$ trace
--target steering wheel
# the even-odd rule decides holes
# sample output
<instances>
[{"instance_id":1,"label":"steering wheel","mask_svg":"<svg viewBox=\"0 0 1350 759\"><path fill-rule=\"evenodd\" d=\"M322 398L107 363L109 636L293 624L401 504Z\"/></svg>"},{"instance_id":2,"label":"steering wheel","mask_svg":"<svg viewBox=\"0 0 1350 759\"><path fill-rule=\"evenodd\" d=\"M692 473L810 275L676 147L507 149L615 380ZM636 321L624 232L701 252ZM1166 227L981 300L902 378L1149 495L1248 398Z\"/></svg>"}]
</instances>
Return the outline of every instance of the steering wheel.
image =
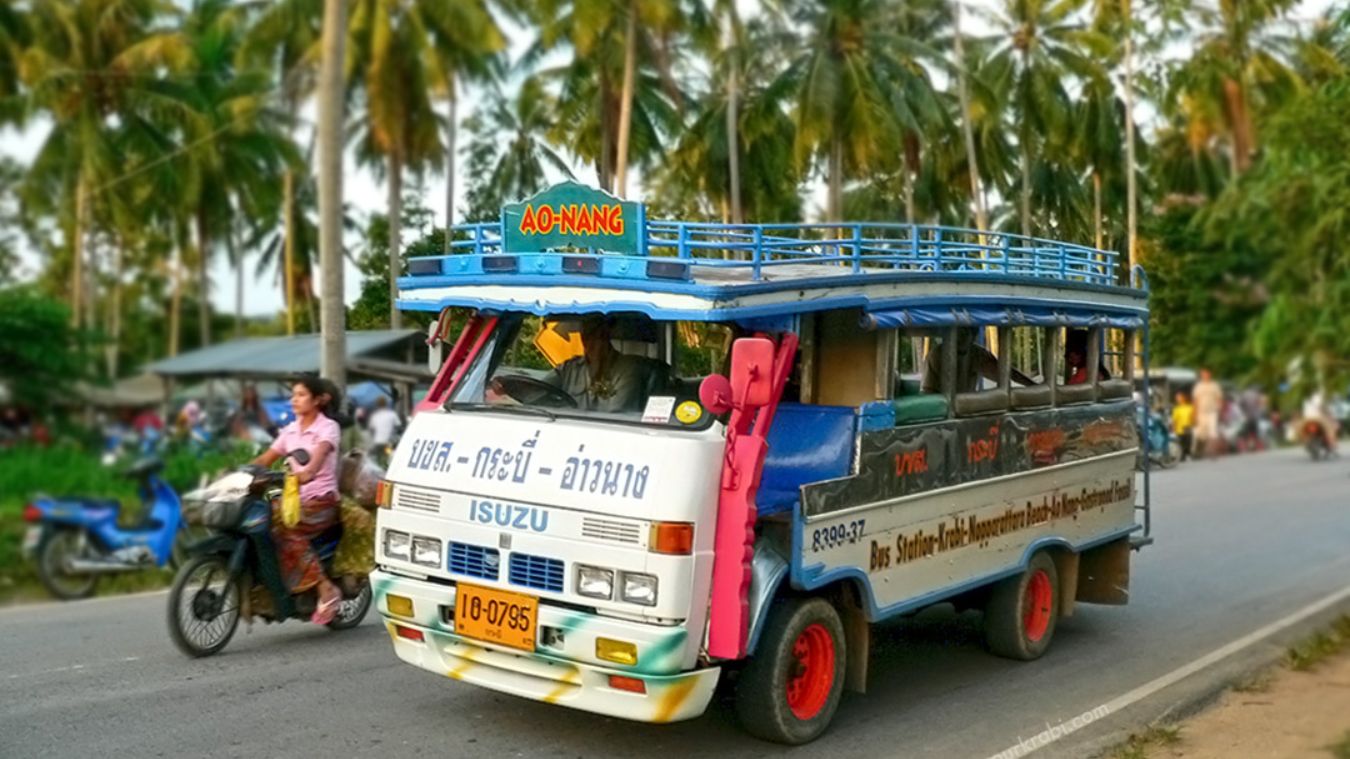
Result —
<instances>
[{"instance_id":1,"label":"steering wheel","mask_svg":"<svg viewBox=\"0 0 1350 759\"><path fill-rule=\"evenodd\" d=\"M493 386L504 394L523 404L551 408L578 408L578 403L570 394L546 382L524 375L500 375L492 380Z\"/></svg>"}]
</instances>

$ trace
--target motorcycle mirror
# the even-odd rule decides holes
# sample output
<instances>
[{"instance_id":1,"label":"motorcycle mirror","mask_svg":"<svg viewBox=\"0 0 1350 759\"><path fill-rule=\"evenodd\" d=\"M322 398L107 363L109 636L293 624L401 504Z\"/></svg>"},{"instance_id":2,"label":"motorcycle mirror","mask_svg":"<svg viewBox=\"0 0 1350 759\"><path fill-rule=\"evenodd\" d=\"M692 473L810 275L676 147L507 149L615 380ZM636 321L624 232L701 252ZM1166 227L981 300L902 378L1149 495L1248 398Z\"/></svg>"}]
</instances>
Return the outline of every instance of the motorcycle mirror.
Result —
<instances>
[{"instance_id":1,"label":"motorcycle mirror","mask_svg":"<svg viewBox=\"0 0 1350 759\"><path fill-rule=\"evenodd\" d=\"M297 449L288 453L287 455L302 466L306 466L310 461L310 456L306 450L302 449Z\"/></svg>"}]
</instances>

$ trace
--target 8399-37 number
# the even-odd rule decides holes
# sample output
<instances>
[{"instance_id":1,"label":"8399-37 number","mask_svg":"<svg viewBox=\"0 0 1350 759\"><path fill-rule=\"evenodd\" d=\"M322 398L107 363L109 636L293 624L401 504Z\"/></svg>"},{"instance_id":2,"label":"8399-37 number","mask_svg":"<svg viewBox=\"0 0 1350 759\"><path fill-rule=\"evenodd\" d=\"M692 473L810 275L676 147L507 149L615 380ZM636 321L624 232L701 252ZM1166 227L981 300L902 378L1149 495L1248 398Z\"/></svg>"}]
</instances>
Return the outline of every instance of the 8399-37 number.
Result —
<instances>
[{"instance_id":1,"label":"8399-37 number","mask_svg":"<svg viewBox=\"0 0 1350 759\"><path fill-rule=\"evenodd\" d=\"M863 537L865 526L865 519L859 519L846 523L842 523L813 530L811 538L811 551L818 551L835 547L840 545L856 543Z\"/></svg>"}]
</instances>

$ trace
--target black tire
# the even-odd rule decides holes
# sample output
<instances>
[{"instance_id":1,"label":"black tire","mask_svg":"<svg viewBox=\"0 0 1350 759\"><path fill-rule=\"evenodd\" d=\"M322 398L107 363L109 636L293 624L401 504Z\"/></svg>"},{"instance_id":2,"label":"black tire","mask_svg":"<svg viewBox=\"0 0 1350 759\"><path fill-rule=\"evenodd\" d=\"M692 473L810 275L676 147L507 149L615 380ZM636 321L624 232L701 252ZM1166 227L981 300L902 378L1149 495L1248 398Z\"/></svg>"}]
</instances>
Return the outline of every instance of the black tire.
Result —
<instances>
[{"instance_id":1,"label":"black tire","mask_svg":"<svg viewBox=\"0 0 1350 759\"><path fill-rule=\"evenodd\" d=\"M827 729L841 700L847 659L846 641L840 617L832 605L822 598L779 598L770 611L756 651L740 674L735 694L736 709L742 725L751 734L761 739L789 745L800 745L815 739ZM829 666L816 654L823 653L822 646L829 649ZM802 657L804 645L808 655Z\"/></svg>"},{"instance_id":2,"label":"black tire","mask_svg":"<svg viewBox=\"0 0 1350 759\"><path fill-rule=\"evenodd\" d=\"M1025 661L1037 659L1047 650L1057 626L1060 602L1060 586L1054 561L1044 551L1034 554L1025 571L995 584L986 607L984 618L984 635L989 650L998 656Z\"/></svg>"},{"instance_id":3,"label":"black tire","mask_svg":"<svg viewBox=\"0 0 1350 759\"><path fill-rule=\"evenodd\" d=\"M168 611L168 625L171 637L179 650L190 657L199 658L214 655L226 646L237 629L241 611L239 583L230 579L228 567L223 557L211 555L194 558L178 571L169 596ZM194 588L194 579L204 577L199 587ZM219 586L213 586L213 581L219 579Z\"/></svg>"},{"instance_id":4,"label":"black tire","mask_svg":"<svg viewBox=\"0 0 1350 759\"><path fill-rule=\"evenodd\" d=\"M359 625L364 619L372 605L373 593L370 583L366 580L362 580L360 589L356 596L344 598L334 619L327 625L331 630L338 631L351 629Z\"/></svg>"},{"instance_id":5,"label":"black tire","mask_svg":"<svg viewBox=\"0 0 1350 759\"><path fill-rule=\"evenodd\" d=\"M81 540L88 540L80 530L61 528L46 530L40 541L36 554L37 572L42 585L55 597L62 600L77 600L87 598L93 594L98 580L98 574L68 574L63 567L66 560L80 556L87 552L80 547Z\"/></svg>"}]
</instances>

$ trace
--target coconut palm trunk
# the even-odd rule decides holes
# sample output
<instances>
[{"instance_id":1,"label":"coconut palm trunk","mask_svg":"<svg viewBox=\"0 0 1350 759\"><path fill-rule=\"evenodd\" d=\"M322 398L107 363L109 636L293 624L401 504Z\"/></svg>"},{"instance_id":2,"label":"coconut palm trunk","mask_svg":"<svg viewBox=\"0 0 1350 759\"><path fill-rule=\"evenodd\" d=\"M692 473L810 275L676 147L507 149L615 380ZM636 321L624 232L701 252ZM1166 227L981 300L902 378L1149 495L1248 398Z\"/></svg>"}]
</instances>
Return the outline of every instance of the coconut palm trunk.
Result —
<instances>
[{"instance_id":1,"label":"coconut palm trunk","mask_svg":"<svg viewBox=\"0 0 1350 759\"><path fill-rule=\"evenodd\" d=\"M623 77L622 83L617 141L616 176L616 192L619 197L627 197L627 178L629 145L631 130L632 108L635 84L637 21L637 10L634 2L629 3L626 30Z\"/></svg>"},{"instance_id":2,"label":"coconut palm trunk","mask_svg":"<svg viewBox=\"0 0 1350 759\"><path fill-rule=\"evenodd\" d=\"M119 369L120 340L122 329L121 311L122 307L122 281L124 274L124 241L119 238L114 246L112 288L108 318L110 339L106 354L109 379L116 380Z\"/></svg>"},{"instance_id":3,"label":"coconut palm trunk","mask_svg":"<svg viewBox=\"0 0 1350 759\"><path fill-rule=\"evenodd\" d=\"M226 239L227 253L235 268L236 279L234 333L236 339L242 338L244 333L244 295L245 281L243 257L237 248L234 229L232 225Z\"/></svg>"},{"instance_id":4,"label":"coconut palm trunk","mask_svg":"<svg viewBox=\"0 0 1350 759\"><path fill-rule=\"evenodd\" d=\"M959 0L952 1L954 51L957 59L957 75L958 95L962 118L962 128L977 229L983 231L987 229L988 223L979 171L979 166L968 87L966 77L963 35L961 31L961 8Z\"/></svg>"},{"instance_id":5,"label":"coconut palm trunk","mask_svg":"<svg viewBox=\"0 0 1350 759\"><path fill-rule=\"evenodd\" d=\"M342 198L343 61L346 26L344 0L325 0L317 130L319 145L318 173L320 217L320 258L322 270L321 303L321 372L341 389L346 385L345 308L343 299Z\"/></svg>"},{"instance_id":6,"label":"coconut palm trunk","mask_svg":"<svg viewBox=\"0 0 1350 759\"><path fill-rule=\"evenodd\" d=\"M171 263L171 285L172 289L170 301L169 328L167 351L170 357L178 355L180 344L181 318L182 284L181 272L183 256L184 235L180 228L179 241L175 246L174 253Z\"/></svg>"},{"instance_id":7,"label":"coconut palm trunk","mask_svg":"<svg viewBox=\"0 0 1350 759\"><path fill-rule=\"evenodd\" d=\"M446 218L443 251L445 255L450 255L452 250L452 236L451 231L454 225L454 204L456 180L457 124L457 100L456 83L452 75L449 87L446 164L447 181L446 200Z\"/></svg>"},{"instance_id":8,"label":"coconut palm trunk","mask_svg":"<svg viewBox=\"0 0 1350 759\"><path fill-rule=\"evenodd\" d=\"M390 329L398 329L401 325L400 314L396 305L397 291L397 281L402 272L401 233L402 152L400 147L396 145L389 152L387 160L388 179L387 190L389 276L390 320Z\"/></svg>"},{"instance_id":9,"label":"coconut palm trunk","mask_svg":"<svg viewBox=\"0 0 1350 759\"><path fill-rule=\"evenodd\" d=\"M1102 204L1102 177L1100 171L1094 168L1092 173L1093 187L1093 215L1095 247L1100 251L1103 247Z\"/></svg>"},{"instance_id":10,"label":"coconut palm trunk","mask_svg":"<svg viewBox=\"0 0 1350 759\"><path fill-rule=\"evenodd\" d=\"M1124 53L1124 69L1125 79L1123 91L1125 114L1125 145L1127 192L1127 222L1126 261L1127 269L1131 271L1137 260L1137 191L1134 108L1134 70L1132 32L1132 15L1131 0L1122 0L1123 14L1125 26Z\"/></svg>"},{"instance_id":11,"label":"coconut palm trunk","mask_svg":"<svg viewBox=\"0 0 1350 759\"><path fill-rule=\"evenodd\" d=\"M726 124L728 147L729 193L730 221L734 224L743 223L739 153L739 99L738 62L736 51L736 19L734 2L728 2L725 19L725 46L728 70Z\"/></svg>"},{"instance_id":12,"label":"coconut palm trunk","mask_svg":"<svg viewBox=\"0 0 1350 759\"><path fill-rule=\"evenodd\" d=\"M78 328L82 325L84 286L84 247L86 230L88 223L88 181L82 169L76 188L76 216L71 240L72 260L71 287L71 315L72 325Z\"/></svg>"},{"instance_id":13,"label":"coconut palm trunk","mask_svg":"<svg viewBox=\"0 0 1350 759\"><path fill-rule=\"evenodd\" d=\"M205 347L211 343L211 326L210 285L208 271L208 262L210 246L208 227L204 211L199 209L196 220L197 242L197 274L200 347Z\"/></svg>"},{"instance_id":14,"label":"coconut palm trunk","mask_svg":"<svg viewBox=\"0 0 1350 759\"><path fill-rule=\"evenodd\" d=\"M843 168L843 142L841 136L836 133L831 138L829 153L829 167L827 212L828 222L842 222Z\"/></svg>"},{"instance_id":15,"label":"coconut palm trunk","mask_svg":"<svg viewBox=\"0 0 1350 759\"><path fill-rule=\"evenodd\" d=\"M282 249L284 278L287 335L295 335L295 299L296 295L294 261L295 231L294 215L295 193L293 172L288 167L283 174L283 192L284 236Z\"/></svg>"}]
</instances>

